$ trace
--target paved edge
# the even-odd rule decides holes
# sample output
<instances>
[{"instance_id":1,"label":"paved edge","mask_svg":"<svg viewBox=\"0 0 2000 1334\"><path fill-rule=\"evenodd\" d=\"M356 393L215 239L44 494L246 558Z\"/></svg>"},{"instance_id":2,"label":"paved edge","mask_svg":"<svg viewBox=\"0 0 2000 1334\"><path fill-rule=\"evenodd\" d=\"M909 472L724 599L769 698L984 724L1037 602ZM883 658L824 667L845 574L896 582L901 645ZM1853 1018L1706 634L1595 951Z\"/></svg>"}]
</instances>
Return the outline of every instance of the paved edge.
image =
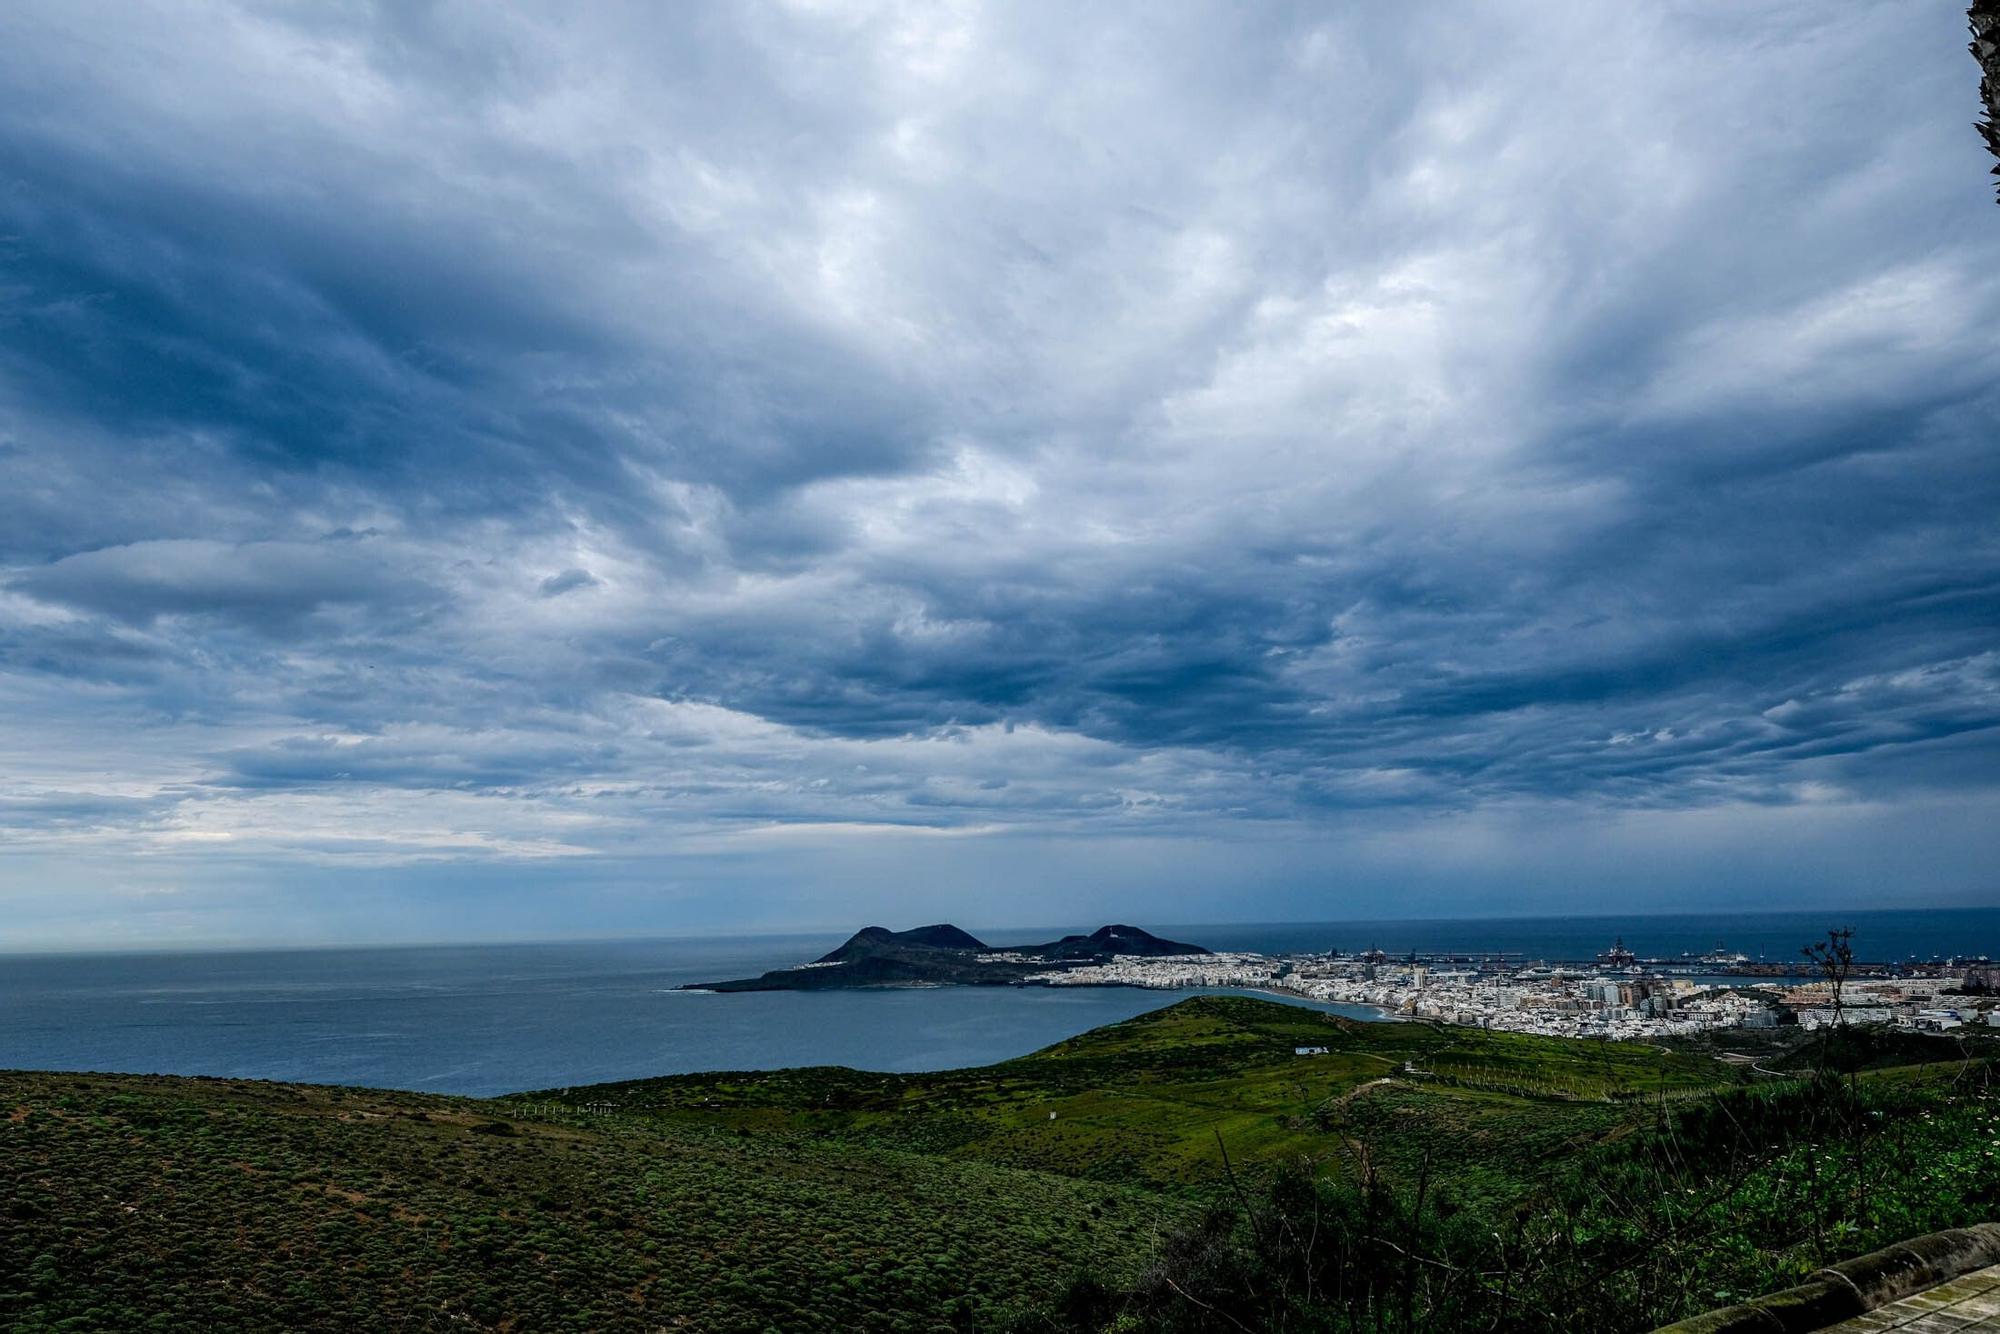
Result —
<instances>
[{"instance_id":1,"label":"paved edge","mask_svg":"<svg viewBox=\"0 0 2000 1334\"><path fill-rule=\"evenodd\" d=\"M1815 1272L1805 1283L1773 1294L1662 1327L1654 1334L1807 1334L2000 1262L2000 1223L1988 1222L1917 1237Z\"/></svg>"}]
</instances>

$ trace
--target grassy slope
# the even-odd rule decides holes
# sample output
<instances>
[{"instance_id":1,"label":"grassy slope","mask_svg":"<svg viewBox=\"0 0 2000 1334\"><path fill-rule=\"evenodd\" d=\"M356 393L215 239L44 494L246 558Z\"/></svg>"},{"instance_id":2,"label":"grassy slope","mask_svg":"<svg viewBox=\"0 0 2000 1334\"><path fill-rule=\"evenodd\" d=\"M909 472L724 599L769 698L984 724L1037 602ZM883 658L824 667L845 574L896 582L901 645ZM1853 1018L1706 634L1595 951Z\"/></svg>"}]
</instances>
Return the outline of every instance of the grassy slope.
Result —
<instances>
[{"instance_id":1,"label":"grassy slope","mask_svg":"<svg viewBox=\"0 0 2000 1334\"><path fill-rule=\"evenodd\" d=\"M915 1076L828 1069L676 1077L483 1101L254 1082L0 1073L0 1324L28 1328L470 1326L477 1328L986 1329L1001 1312L1052 1293L1079 1267L1115 1282L1147 1261L1159 1230L1181 1221L1221 1180L1218 1136L1239 1168L1305 1155L1324 1162L1364 1155L1392 1178L1412 1179L1423 1159L1462 1204L1518 1200L1585 1148L1635 1140L1661 1100L1694 1103L1752 1077L1738 1066L1654 1047L1548 1040L1417 1025L1365 1025L1278 1003L1212 996L1188 1001L993 1067Z\"/></svg>"},{"instance_id":2,"label":"grassy slope","mask_svg":"<svg viewBox=\"0 0 2000 1334\"><path fill-rule=\"evenodd\" d=\"M1017 1061L940 1074L886 1075L827 1069L684 1076L529 1095L528 1106L546 1097L571 1106L607 1104L666 1125L722 1125L916 1149L967 1160L1033 1167L1086 1178L1177 1188L1216 1182L1221 1170L1218 1136L1238 1163L1342 1152L1344 1135L1364 1131L1380 1161L1392 1166L1432 1143L1442 1152L1480 1145L1497 1183L1520 1174L1508 1168L1622 1125L1630 1102L1692 1095L1737 1081L1739 1073L1714 1061L1628 1044L1579 1043L1416 1024L1361 1024L1296 1006L1235 997L1203 997L1085 1034ZM1329 1048L1326 1055L1295 1056L1300 1046Z\"/></svg>"},{"instance_id":3,"label":"grassy slope","mask_svg":"<svg viewBox=\"0 0 2000 1334\"><path fill-rule=\"evenodd\" d=\"M1129 1273L1179 1208L1153 1196L1064 1178L859 1146L762 1141L691 1126L576 1125L516 1118L482 1102L357 1090L147 1077L0 1074L0 1326L23 1329L471 1327L541 1329L937 1329L961 1310L991 1314L1048 1291L1081 1265Z\"/></svg>"}]
</instances>

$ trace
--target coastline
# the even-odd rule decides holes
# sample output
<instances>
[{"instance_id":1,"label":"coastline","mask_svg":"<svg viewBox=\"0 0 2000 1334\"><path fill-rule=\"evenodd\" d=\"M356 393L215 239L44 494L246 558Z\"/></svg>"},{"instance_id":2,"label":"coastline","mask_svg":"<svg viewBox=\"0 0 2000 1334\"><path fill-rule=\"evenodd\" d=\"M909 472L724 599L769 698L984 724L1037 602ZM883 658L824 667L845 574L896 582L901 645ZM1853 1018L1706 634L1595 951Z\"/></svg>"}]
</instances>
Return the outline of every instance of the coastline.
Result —
<instances>
[{"instance_id":1,"label":"coastline","mask_svg":"<svg viewBox=\"0 0 2000 1334\"><path fill-rule=\"evenodd\" d=\"M1321 1000L1287 988L1246 984L1237 986L1153 987L1127 981L1100 981L1058 984L1030 981L1015 985L1053 990L1106 989L1121 988L1134 991L1192 995L1243 994L1261 995L1311 1008L1322 1006L1342 1006L1350 1009L1374 1011L1382 1017L1378 1020L1359 1020L1359 1022L1412 1022L1411 1018L1388 1007L1370 1002Z\"/></svg>"},{"instance_id":2,"label":"coastline","mask_svg":"<svg viewBox=\"0 0 2000 1334\"><path fill-rule=\"evenodd\" d=\"M1231 989L1260 994L1294 1002L1305 1002L1311 1005L1339 1005L1354 1009L1373 1010L1381 1016L1380 1020L1363 1022L1383 1022L1402 1023L1413 1022L1412 1018L1385 1006L1369 1002L1349 1001L1325 1001L1286 988L1268 987L1243 987Z\"/></svg>"},{"instance_id":3,"label":"coastline","mask_svg":"<svg viewBox=\"0 0 2000 1334\"><path fill-rule=\"evenodd\" d=\"M1380 1019L1357 1018L1357 1022L1411 1022L1411 1018L1383 1005L1370 1002L1321 1000L1287 988L1255 985L1171 987L1146 986L1135 982L1113 980L1061 983L1032 978L1000 983L959 983L928 981L900 981L817 988L723 988L688 986L666 989L670 994L697 995L813 994L1008 989L1054 991L1121 990L1170 996L1183 995L1243 994L1264 996L1309 1008L1336 1006L1374 1012Z\"/></svg>"}]
</instances>

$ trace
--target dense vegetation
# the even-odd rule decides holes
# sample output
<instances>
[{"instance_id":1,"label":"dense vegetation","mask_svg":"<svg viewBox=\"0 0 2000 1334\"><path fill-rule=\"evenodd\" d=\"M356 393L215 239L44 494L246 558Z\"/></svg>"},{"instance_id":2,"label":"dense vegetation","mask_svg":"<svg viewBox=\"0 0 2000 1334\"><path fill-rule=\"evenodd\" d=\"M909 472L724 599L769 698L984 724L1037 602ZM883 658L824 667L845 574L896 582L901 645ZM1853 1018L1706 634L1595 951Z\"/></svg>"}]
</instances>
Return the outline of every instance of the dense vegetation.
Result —
<instances>
[{"instance_id":1,"label":"dense vegetation","mask_svg":"<svg viewBox=\"0 0 2000 1334\"><path fill-rule=\"evenodd\" d=\"M2000 1199L2000 1111L1979 1053L1939 1039L1861 1040L1759 1054L1777 1078L1700 1053L1633 1044L1577 1043L1414 1024L1363 1025L1272 1002L1212 997L1189 1001L992 1068L890 1076L836 1069L688 1076L481 1101L245 1082L74 1075L0 1075L0 1324L28 1329L370 1327L986 1330L1636 1329L1787 1282L1817 1264L1914 1232L1991 1215Z\"/></svg>"},{"instance_id":2,"label":"dense vegetation","mask_svg":"<svg viewBox=\"0 0 2000 1334\"><path fill-rule=\"evenodd\" d=\"M1551 1174L1509 1209L1468 1207L1444 1163L1400 1187L1380 1174L1323 1172L1310 1163L1291 1164L1168 1238L1145 1277L1122 1292L1102 1283L1082 1285L1026 1327L1044 1331L1400 1330L1636 1331L1794 1283L1815 1268L1916 1234L1991 1218L2000 1195L1993 1145L2000 1143L2000 1104L1981 1080L1972 1086L1911 1082L1871 1084L1853 1101L1798 1085L1734 1095L1713 1105L1664 1115L1651 1133L1622 1138Z\"/></svg>"},{"instance_id":3,"label":"dense vegetation","mask_svg":"<svg viewBox=\"0 0 2000 1334\"><path fill-rule=\"evenodd\" d=\"M1797 1282L1819 1266L1920 1233L1992 1218L2000 1209L2000 1089L1980 1043L1861 1031L1831 1033L1791 1048L1800 1077L1694 1098L1669 1098L1526 1172L1527 1157L1512 1158L1522 1188L1510 1198L1485 1190L1467 1166L1496 1162L1490 1151L1418 1142L1415 1170L1384 1171L1364 1149L1356 1161L1298 1159L1222 1197L1201 1222L1172 1234L1142 1281L1121 1292L1101 1282L1082 1284L1028 1326L1041 1331L1404 1330L1637 1331Z\"/></svg>"}]
</instances>

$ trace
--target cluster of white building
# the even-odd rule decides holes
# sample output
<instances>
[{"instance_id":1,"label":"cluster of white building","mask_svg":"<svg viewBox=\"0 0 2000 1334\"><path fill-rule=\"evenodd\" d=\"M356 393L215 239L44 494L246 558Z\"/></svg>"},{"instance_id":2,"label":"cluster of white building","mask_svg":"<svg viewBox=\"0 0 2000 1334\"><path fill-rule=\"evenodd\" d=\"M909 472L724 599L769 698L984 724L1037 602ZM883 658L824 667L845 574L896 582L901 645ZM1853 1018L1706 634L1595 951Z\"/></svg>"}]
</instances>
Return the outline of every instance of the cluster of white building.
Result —
<instances>
[{"instance_id":1,"label":"cluster of white building","mask_svg":"<svg viewBox=\"0 0 2000 1334\"><path fill-rule=\"evenodd\" d=\"M1216 953L1151 957L1117 956L1106 964L1077 967L1036 980L1052 985L1121 985L1160 989L1217 987L1266 988L1275 985L1286 961L1254 953Z\"/></svg>"},{"instance_id":2,"label":"cluster of white building","mask_svg":"<svg viewBox=\"0 0 2000 1334\"><path fill-rule=\"evenodd\" d=\"M1981 1004L1977 997L1945 994L1950 980L1938 978L1852 981L1846 984L1837 1009L1830 984L1816 983L1788 989L1781 999L1796 1012L1800 1025L1810 1029L1842 1022L1849 1024L1886 1024L1918 1031L1942 1032L1972 1024L2000 1026L2000 1006Z\"/></svg>"},{"instance_id":3,"label":"cluster of white building","mask_svg":"<svg viewBox=\"0 0 2000 1334\"><path fill-rule=\"evenodd\" d=\"M1249 952L1145 958L1120 956L1105 964L1078 968L1044 978L1049 985L1124 985L1151 988L1225 987L1286 990L1312 999L1377 1007L1394 1014L1474 1027L1554 1036L1638 1040L1735 1028L1772 1028L1793 1018L1808 1028L1834 1022L1833 996L1828 985L1705 981L1648 974L1636 966L1569 970L1540 967L1488 970L1320 956L1271 957ZM2000 1026L2000 1007L1978 1009L1970 998L1940 996L1947 980L1848 983L1842 1003L1846 1022L1887 1024L1937 1032L1977 1021Z\"/></svg>"},{"instance_id":4,"label":"cluster of white building","mask_svg":"<svg viewBox=\"0 0 2000 1334\"><path fill-rule=\"evenodd\" d=\"M1624 973L1564 972L1540 968L1490 972L1430 969L1421 964L1391 969L1362 963L1329 960L1310 963L1300 961L1279 981L1282 986L1314 999L1378 1006L1394 1013L1472 1027L1555 1036L1633 1040L1695 1033L1713 1028L1776 1026L1780 1017L1775 995L1760 995L1765 988L1707 990L1691 981Z\"/></svg>"}]
</instances>

